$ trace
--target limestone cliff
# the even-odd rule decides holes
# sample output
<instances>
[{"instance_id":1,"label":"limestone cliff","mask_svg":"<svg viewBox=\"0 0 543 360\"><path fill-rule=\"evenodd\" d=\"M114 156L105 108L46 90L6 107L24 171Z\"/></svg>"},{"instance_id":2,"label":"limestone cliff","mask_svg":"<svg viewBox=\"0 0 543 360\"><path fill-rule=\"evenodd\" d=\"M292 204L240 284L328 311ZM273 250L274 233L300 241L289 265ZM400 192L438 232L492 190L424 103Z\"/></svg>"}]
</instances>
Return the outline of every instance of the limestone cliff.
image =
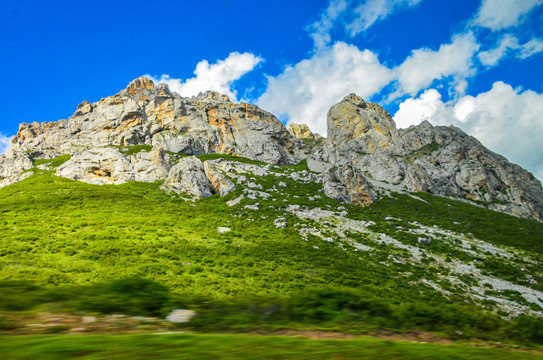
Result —
<instances>
[{"instance_id":1,"label":"limestone cliff","mask_svg":"<svg viewBox=\"0 0 543 360\"><path fill-rule=\"evenodd\" d=\"M213 92L208 92L192 98L183 98L176 93L172 93L165 84L154 85L151 80L141 77L131 82L128 87L117 94L91 104L87 101L80 104L74 114L69 119L45 123L21 124L18 133L12 142L11 155L29 152L36 156L54 157L63 154L71 154L81 149L111 145L126 146L143 144L159 147L167 151L189 155L198 155L213 152L238 155L275 164L291 164L299 161L295 155L300 145L275 116L255 106L244 103L232 103L226 96Z\"/></svg>"},{"instance_id":2,"label":"limestone cliff","mask_svg":"<svg viewBox=\"0 0 543 360\"><path fill-rule=\"evenodd\" d=\"M377 104L366 102L352 93L330 109L328 116L328 142L312 154L313 158L326 161L336 165L352 165L364 173L371 180L388 183L410 191L422 191L434 194L472 201L491 209L541 221L543 220L543 189L540 182L529 172L487 149L477 140L455 127L433 126L427 122L405 129L397 129L391 116Z\"/></svg>"},{"instance_id":3,"label":"limestone cliff","mask_svg":"<svg viewBox=\"0 0 543 360\"><path fill-rule=\"evenodd\" d=\"M328 114L328 139L322 139L305 125L290 124L289 130L273 115L253 105L232 102L225 96L211 91L189 99L171 92L165 84L155 85L151 80L141 77L131 82L125 90L94 103L82 102L70 118L54 122L21 124L7 155L0 155L0 187L19 181L31 175L33 169L45 160L68 154L72 157L55 170L57 175L94 184L117 184L132 180L148 182L164 180L164 190L191 194L197 197L205 197L215 193L224 195L236 189L229 174L217 170L213 164L184 156L218 153L238 155L276 165L294 164L307 157L309 168L317 172L325 194L336 199L366 206L392 187L396 191L423 191L473 202L502 212L543 221L543 187L532 174L482 146L480 142L454 127L435 127L426 122L408 129L398 129L390 115L379 105L367 102L352 93L331 108ZM130 151L137 146L141 151Z\"/></svg>"}]
</instances>

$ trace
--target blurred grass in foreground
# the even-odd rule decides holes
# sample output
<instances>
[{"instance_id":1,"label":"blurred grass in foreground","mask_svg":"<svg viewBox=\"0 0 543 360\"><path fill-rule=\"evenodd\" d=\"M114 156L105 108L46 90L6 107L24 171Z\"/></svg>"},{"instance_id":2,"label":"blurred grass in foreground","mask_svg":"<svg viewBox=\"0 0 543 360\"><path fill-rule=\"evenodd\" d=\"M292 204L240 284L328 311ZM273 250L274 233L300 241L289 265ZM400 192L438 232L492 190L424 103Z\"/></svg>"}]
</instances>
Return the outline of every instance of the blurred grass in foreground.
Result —
<instances>
[{"instance_id":1,"label":"blurred grass in foreground","mask_svg":"<svg viewBox=\"0 0 543 360\"><path fill-rule=\"evenodd\" d=\"M194 335L176 334L174 335L126 335L104 336L89 335L83 336L36 336L0 337L0 353L3 359L98 359L276 359L430 359L491 359L495 360L506 359L543 359L543 354L513 351L496 348L478 348L456 345L428 344L389 341L371 338L361 338L353 340L317 340L302 338L257 336L253 335Z\"/></svg>"}]
</instances>

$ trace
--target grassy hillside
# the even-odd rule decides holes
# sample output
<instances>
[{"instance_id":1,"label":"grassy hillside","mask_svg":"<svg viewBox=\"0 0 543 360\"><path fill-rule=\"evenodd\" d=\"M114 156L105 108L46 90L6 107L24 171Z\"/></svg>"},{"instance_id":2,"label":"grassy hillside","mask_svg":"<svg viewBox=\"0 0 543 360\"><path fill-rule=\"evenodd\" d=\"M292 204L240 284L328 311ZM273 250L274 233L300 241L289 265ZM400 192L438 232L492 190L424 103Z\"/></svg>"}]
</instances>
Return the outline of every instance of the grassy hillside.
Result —
<instances>
[{"instance_id":1,"label":"grassy hillside","mask_svg":"<svg viewBox=\"0 0 543 360\"><path fill-rule=\"evenodd\" d=\"M502 337L531 344L543 331L543 323L533 317L508 324L507 317L542 311L542 288L543 224L490 211L461 202L424 194L392 194L365 208L342 204L323 196L321 184L302 180L309 175L305 163L289 167L273 167L264 175L246 174L247 178L267 194L252 199L242 186L224 198L215 195L207 199L192 201L162 191L159 183L149 184L132 182L121 185L96 186L60 178L47 171L35 170L36 174L25 180L0 190L0 286L5 295L0 307L6 311L19 298L35 299L19 310L40 309L49 301L65 301L71 295L77 300L58 309L109 312L131 310L94 308L88 299L93 296L107 303L119 296L108 292L102 283L121 278L147 278L164 285L173 295L157 309L159 315L175 307L194 308L201 314L189 327L201 331L291 327L351 330L359 333L382 328L402 331L408 329L438 332L449 338L477 337L496 340ZM277 230L273 221L284 216L288 226ZM226 157L253 166L264 165L250 160ZM227 201L245 195L238 205L228 206ZM24 280L40 287L12 282ZM230 231L220 233L218 227L228 227ZM245 207L258 204L258 211Z\"/></svg>"},{"instance_id":2,"label":"grassy hillside","mask_svg":"<svg viewBox=\"0 0 543 360\"><path fill-rule=\"evenodd\" d=\"M541 353L520 352L496 348L475 348L466 346L434 344L421 344L364 338L353 340L315 340L299 338L228 335L140 335L105 336L88 335L65 337L57 336L19 337L0 340L0 352L8 359L31 359L37 356L41 359L107 359L118 358L141 359L289 359L297 358L310 359L432 359L479 360L490 359L494 360L509 359L523 360L543 358Z\"/></svg>"}]
</instances>

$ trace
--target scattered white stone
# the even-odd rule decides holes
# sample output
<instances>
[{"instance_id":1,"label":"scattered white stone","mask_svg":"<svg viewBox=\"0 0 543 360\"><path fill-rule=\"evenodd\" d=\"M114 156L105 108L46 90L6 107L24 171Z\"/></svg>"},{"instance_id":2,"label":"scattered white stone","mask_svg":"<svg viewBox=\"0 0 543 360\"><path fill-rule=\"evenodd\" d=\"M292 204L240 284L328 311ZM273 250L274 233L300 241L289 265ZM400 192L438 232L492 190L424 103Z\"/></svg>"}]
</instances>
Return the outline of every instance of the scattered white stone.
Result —
<instances>
[{"instance_id":1,"label":"scattered white stone","mask_svg":"<svg viewBox=\"0 0 543 360\"><path fill-rule=\"evenodd\" d=\"M275 219L274 222L275 226L278 230L279 229L283 228L287 226L287 222L286 218L282 217Z\"/></svg>"},{"instance_id":2,"label":"scattered white stone","mask_svg":"<svg viewBox=\"0 0 543 360\"><path fill-rule=\"evenodd\" d=\"M87 323L93 323L97 321L97 318L94 316L83 316L82 321L82 322Z\"/></svg>"},{"instance_id":3,"label":"scattered white stone","mask_svg":"<svg viewBox=\"0 0 543 360\"><path fill-rule=\"evenodd\" d=\"M289 205L286 209L287 213L288 212L294 213L300 211L300 205Z\"/></svg>"},{"instance_id":4,"label":"scattered white stone","mask_svg":"<svg viewBox=\"0 0 543 360\"><path fill-rule=\"evenodd\" d=\"M433 242L432 239L420 237L418 237L417 242L420 244L431 244Z\"/></svg>"},{"instance_id":5,"label":"scattered white stone","mask_svg":"<svg viewBox=\"0 0 543 360\"><path fill-rule=\"evenodd\" d=\"M231 207L236 205L239 204L244 197L243 195L239 196L238 198L231 200L227 202L226 201L227 206Z\"/></svg>"},{"instance_id":6,"label":"scattered white stone","mask_svg":"<svg viewBox=\"0 0 543 360\"><path fill-rule=\"evenodd\" d=\"M179 309L175 309L170 312L170 313L166 318L167 321L174 323L185 323L190 321L192 317L193 317L197 314L193 310Z\"/></svg>"},{"instance_id":7,"label":"scattered white stone","mask_svg":"<svg viewBox=\"0 0 543 360\"><path fill-rule=\"evenodd\" d=\"M259 210L259 203L255 203L257 204L249 205L245 205L245 209L255 210Z\"/></svg>"},{"instance_id":8,"label":"scattered white stone","mask_svg":"<svg viewBox=\"0 0 543 360\"><path fill-rule=\"evenodd\" d=\"M231 228L225 227L218 227L217 229L218 233L225 233L231 231Z\"/></svg>"},{"instance_id":9,"label":"scattered white stone","mask_svg":"<svg viewBox=\"0 0 543 360\"><path fill-rule=\"evenodd\" d=\"M250 182L246 184L249 188L254 189L261 189L263 188L261 184L257 184L253 182Z\"/></svg>"}]
</instances>

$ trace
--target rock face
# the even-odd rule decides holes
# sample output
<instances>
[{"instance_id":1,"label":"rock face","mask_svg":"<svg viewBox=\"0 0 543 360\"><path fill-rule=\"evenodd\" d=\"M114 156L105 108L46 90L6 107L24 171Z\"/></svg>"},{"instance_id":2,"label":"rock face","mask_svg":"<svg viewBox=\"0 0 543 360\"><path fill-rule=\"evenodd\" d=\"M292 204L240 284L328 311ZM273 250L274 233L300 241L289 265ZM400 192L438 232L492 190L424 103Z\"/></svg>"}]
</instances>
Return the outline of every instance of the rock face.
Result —
<instances>
[{"instance_id":1,"label":"rock face","mask_svg":"<svg viewBox=\"0 0 543 360\"><path fill-rule=\"evenodd\" d=\"M329 169L323 174L323 189L326 196L347 203L349 203L361 206L367 206L373 203L378 197L376 192L365 177L360 172L357 168L349 165L345 165Z\"/></svg>"},{"instance_id":2,"label":"rock face","mask_svg":"<svg viewBox=\"0 0 543 360\"><path fill-rule=\"evenodd\" d=\"M180 159L178 164L172 167L164 183L163 189L173 191L179 193L185 193L193 196L197 198L205 198L214 194L218 194L224 196L235 190L236 186L224 175L212 165L209 161L203 162L197 158L192 156Z\"/></svg>"},{"instance_id":3,"label":"rock face","mask_svg":"<svg viewBox=\"0 0 543 360\"><path fill-rule=\"evenodd\" d=\"M178 164L173 167L169 173L164 183L164 186L178 192L183 192L198 198L205 198L212 195L212 186L210 180L206 177L204 165L201 160L193 156L180 159Z\"/></svg>"},{"instance_id":4,"label":"rock face","mask_svg":"<svg viewBox=\"0 0 543 360\"><path fill-rule=\"evenodd\" d=\"M209 180L214 193L218 193L221 197L225 196L235 190L236 187L234 183L213 166L208 160L204 164L205 173Z\"/></svg>"},{"instance_id":5,"label":"rock face","mask_svg":"<svg viewBox=\"0 0 543 360\"><path fill-rule=\"evenodd\" d=\"M118 184L133 180L141 182L152 182L166 178L170 169L172 166L169 158L162 149L157 148L149 152L143 151L131 156L126 157L117 149L110 147L103 147L101 148L93 148L84 150L71 156L70 160L60 166L56 171L56 175L93 184L101 185L106 184Z\"/></svg>"},{"instance_id":6,"label":"rock face","mask_svg":"<svg viewBox=\"0 0 543 360\"><path fill-rule=\"evenodd\" d=\"M304 124L300 124L290 123L288 125L288 130L290 134L299 139L319 139L322 137L318 134L315 134L311 132L308 126Z\"/></svg>"},{"instance_id":7,"label":"rock face","mask_svg":"<svg viewBox=\"0 0 543 360\"><path fill-rule=\"evenodd\" d=\"M369 180L376 180L389 183L410 191L423 191L438 195L475 201L491 209L522 217L543 221L543 189L540 182L529 172L485 148L479 141L453 126L447 127L440 126L436 127L427 122L405 129L397 129L390 115L377 104L367 103L352 93L330 109L328 116L328 138L326 144L312 154L313 159L327 161L337 166L343 165L352 166L366 174ZM341 174L335 178L342 178Z\"/></svg>"},{"instance_id":8,"label":"rock face","mask_svg":"<svg viewBox=\"0 0 543 360\"><path fill-rule=\"evenodd\" d=\"M206 197L216 194L223 196L235 190L236 186L229 178L237 178L217 162L204 162L193 156L210 153L238 155L276 165L294 164L305 158L310 169L319 173L314 178L322 182L325 195L342 201L365 206L376 200L383 183L401 190L420 191L475 202L491 209L543 222L543 189L540 182L530 173L487 149L476 140L455 127L435 127L427 122L405 129L398 129L390 115L377 104L366 102L352 93L331 108L328 114L328 139L322 139L305 125L289 124L289 130L273 115L255 106L243 103L232 103L226 96L213 92L207 92L196 97L186 98L171 92L165 84L155 85L151 80L142 77L135 80L117 94L93 103L83 101L70 118L48 123L22 123L7 155L0 155L0 187L19 181L31 175L37 159L45 160L68 154L72 157L55 170L57 175L94 184L117 184L129 181L153 182L164 179L164 189L199 197Z\"/></svg>"},{"instance_id":9,"label":"rock face","mask_svg":"<svg viewBox=\"0 0 543 360\"><path fill-rule=\"evenodd\" d=\"M141 144L158 146L167 151L189 155L198 155L213 152L238 155L275 164L292 164L299 160L298 152L301 145L286 129L278 119L271 114L255 106L243 103L231 103L227 97L214 92L208 92L192 98L182 98L176 93L172 93L165 84L154 85L152 81L142 77L131 82L128 87L117 94L91 104L87 101L80 104L72 117L55 122L43 123L21 124L18 133L12 142L12 153L31 151L36 155L57 156L63 154L72 154L78 147L90 148L110 145L125 146Z\"/></svg>"},{"instance_id":10,"label":"rock face","mask_svg":"<svg viewBox=\"0 0 543 360\"><path fill-rule=\"evenodd\" d=\"M134 168L128 159L120 153L117 149L105 147L103 148L95 148L87 150L74 154L71 159L62 165L57 169L56 174L60 176L93 184L101 185L106 184L118 184L133 180L135 180Z\"/></svg>"}]
</instances>

